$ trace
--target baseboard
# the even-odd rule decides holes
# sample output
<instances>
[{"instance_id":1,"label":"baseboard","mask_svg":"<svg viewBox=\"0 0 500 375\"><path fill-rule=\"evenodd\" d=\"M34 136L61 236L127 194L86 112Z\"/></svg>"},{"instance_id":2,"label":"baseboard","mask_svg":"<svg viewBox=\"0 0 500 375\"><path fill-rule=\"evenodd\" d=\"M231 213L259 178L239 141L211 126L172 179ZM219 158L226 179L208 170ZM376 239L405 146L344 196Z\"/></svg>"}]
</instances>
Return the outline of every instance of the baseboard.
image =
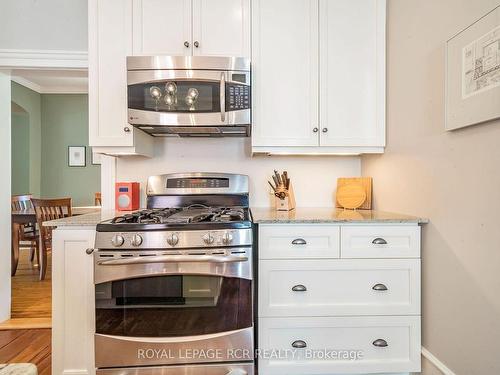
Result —
<instances>
[{"instance_id":1,"label":"baseboard","mask_svg":"<svg viewBox=\"0 0 500 375\"><path fill-rule=\"evenodd\" d=\"M0 331L5 330L28 329L33 329L50 328L52 327L51 318L13 318L15 319L10 319L0 323Z\"/></svg>"},{"instance_id":2,"label":"baseboard","mask_svg":"<svg viewBox=\"0 0 500 375\"><path fill-rule=\"evenodd\" d=\"M444 375L457 375L451 370L442 362L424 347L422 347L421 352L423 357L424 357L437 369Z\"/></svg>"}]
</instances>

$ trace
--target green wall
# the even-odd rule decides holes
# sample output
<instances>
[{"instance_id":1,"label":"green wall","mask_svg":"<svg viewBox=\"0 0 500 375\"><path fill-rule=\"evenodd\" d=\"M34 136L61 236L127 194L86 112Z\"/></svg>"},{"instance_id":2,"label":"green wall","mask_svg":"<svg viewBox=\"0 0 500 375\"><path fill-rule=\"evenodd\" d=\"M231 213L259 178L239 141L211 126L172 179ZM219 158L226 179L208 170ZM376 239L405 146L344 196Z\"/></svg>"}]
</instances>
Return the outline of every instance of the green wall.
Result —
<instances>
[{"instance_id":1,"label":"green wall","mask_svg":"<svg viewBox=\"0 0 500 375\"><path fill-rule=\"evenodd\" d=\"M16 104L26 111L29 119L29 152L29 179L29 192L36 196L40 196L41 190L41 141L42 137L41 116L41 95L36 92L14 82L11 82L11 100ZM13 132L12 137L16 136Z\"/></svg>"},{"instance_id":2,"label":"green wall","mask_svg":"<svg viewBox=\"0 0 500 375\"><path fill-rule=\"evenodd\" d=\"M30 155L29 140L30 129L29 116L26 112L20 113L12 112L11 119L11 161L12 165L11 186L12 195L30 194Z\"/></svg>"},{"instance_id":3,"label":"green wall","mask_svg":"<svg viewBox=\"0 0 500 375\"><path fill-rule=\"evenodd\" d=\"M43 197L60 197L69 196L73 198L73 206L94 205L94 193L100 191L100 165L91 165L91 150L88 146L88 96L80 94L41 94L42 107L42 176L41 191ZM68 148L70 146L86 146L86 167L68 167Z\"/></svg>"}]
</instances>

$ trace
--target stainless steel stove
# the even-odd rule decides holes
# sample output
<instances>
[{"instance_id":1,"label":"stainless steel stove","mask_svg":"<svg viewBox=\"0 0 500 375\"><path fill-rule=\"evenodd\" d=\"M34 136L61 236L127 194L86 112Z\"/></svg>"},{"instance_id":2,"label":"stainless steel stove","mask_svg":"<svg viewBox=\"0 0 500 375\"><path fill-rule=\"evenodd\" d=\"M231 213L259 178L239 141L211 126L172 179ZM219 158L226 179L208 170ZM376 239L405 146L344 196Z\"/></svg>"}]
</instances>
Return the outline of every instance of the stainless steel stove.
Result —
<instances>
[{"instance_id":1,"label":"stainless steel stove","mask_svg":"<svg viewBox=\"0 0 500 375\"><path fill-rule=\"evenodd\" d=\"M149 177L147 189L147 209L123 215L97 225L95 253L94 251L96 318L95 353L97 372L104 374L142 374L237 375L254 374L254 364L252 231L251 215L248 206L248 177L242 175L211 173L187 173Z\"/></svg>"}]
</instances>

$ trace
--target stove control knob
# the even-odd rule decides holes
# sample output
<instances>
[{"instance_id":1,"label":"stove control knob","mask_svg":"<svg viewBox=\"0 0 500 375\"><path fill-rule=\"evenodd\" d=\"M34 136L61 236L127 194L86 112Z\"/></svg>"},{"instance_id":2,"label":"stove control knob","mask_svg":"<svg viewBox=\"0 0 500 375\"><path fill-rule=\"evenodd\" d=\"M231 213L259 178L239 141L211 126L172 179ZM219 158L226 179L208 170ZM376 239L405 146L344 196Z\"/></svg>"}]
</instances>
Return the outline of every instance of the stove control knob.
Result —
<instances>
[{"instance_id":1,"label":"stove control knob","mask_svg":"<svg viewBox=\"0 0 500 375\"><path fill-rule=\"evenodd\" d=\"M167 243L171 246L175 246L177 245L179 241L179 237L175 234L171 234L168 238L167 236Z\"/></svg>"},{"instance_id":2,"label":"stove control knob","mask_svg":"<svg viewBox=\"0 0 500 375\"><path fill-rule=\"evenodd\" d=\"M233 239L233 237L231 233L227 232L223 234L222 239L222 243L225 245L230 245Z\"/></svg>"},{"instance_id":3,"label":"stove control knob","mask_svg":"<svg viewBox=\"0 0 500 375\"><path fill-rule=\"evenodd\" d=\"M209 245L213 244L215 239L214 238L212 234L208 233L202 237L204 243L208 245Z\"/></svg>"},{"instance_id":4,"label":"stove control knob","mask_svg":"<svg viewBox=\"0 0 500 375\"><path fill-rule=\"evenodd\" d=\"M119 247L123 245L124 243L124 237L120 235L116 234L118 235L114 235L111 240L111 244L115 247Z\"/></svg>"},{"instance_id":5,"label":"stove control knob","mask_svg":"<svg viewBox=\"0 0 500 375\"><path fill-rule=\"evenodd\" d=\"M143 241L142 235L136 234L132 236L131 243L132 246L137 247L141 245Z\"/></svg>"}]
</instances>

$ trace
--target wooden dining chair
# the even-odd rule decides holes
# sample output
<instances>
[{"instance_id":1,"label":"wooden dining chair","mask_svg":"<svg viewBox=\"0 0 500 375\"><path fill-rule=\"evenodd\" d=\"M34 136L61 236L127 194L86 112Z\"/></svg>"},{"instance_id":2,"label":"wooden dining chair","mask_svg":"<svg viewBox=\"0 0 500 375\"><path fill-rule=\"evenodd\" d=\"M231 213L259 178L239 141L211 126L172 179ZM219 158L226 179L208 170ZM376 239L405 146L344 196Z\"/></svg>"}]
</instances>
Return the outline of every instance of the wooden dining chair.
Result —
<instances>
[{"instance_id":1,"label":"wooden dining chair","mask_svg":"<svg viewBox=\"0 0 500 375\"><path fill-rule=\"evenodd\" d=\"M23 241L24 243L28 242L30 250L30 261L33 262L35 254L36 254L38 258L39 242L39 234L36 229L36 225L29 223L27 224L19 225L19 246ZM11 197L11 210L16 211L27 210L33 208L32 201L31 203L32 196L30 193L25 195L15 195Z\"/></svg>"},{"instance_id":2,"label":"wooden dining chair","mask_svg":"<svg viewBox=\"0 0 500 375\"><path fill-rule=\"evenodd\" d=\"M44 280L47 267L47 254L52 246L52 227L43 226L43 222L57 219L69 216L72 216L72 209L71 198L59 198L55 199L32 199L32 201L36 214L40 235L40 254L39 258L40 270L40 280Z\"/></svg>"},{"instance_id":3,"label":"wooden dining chair","mask_svg":"<svg viewBox=\"0 0 500 375\"><path fill-rule=\"evenodd\" d=\"M96 192L95 195L94 200L95 206L100 206L102 205L101 196L101 192Z\"/></svg>"}]
</instances>

